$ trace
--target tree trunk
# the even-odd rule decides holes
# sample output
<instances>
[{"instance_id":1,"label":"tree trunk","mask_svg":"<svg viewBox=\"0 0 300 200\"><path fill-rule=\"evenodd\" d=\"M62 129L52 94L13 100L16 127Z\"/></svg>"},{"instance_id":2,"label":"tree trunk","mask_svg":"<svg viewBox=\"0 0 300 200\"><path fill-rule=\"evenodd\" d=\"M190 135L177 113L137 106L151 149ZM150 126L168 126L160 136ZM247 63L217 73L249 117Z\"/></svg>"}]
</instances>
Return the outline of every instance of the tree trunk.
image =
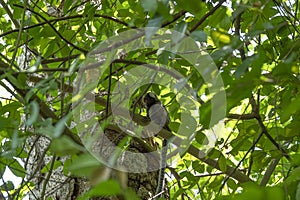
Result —
<instances>
[{"instance_id":1,"label":"tree trunk","mask_svg":"<svg viewBox=\"0 0 300 200\"><path fill-rule=\"evenodd\" d=\"M27 173L27 180L33 182L35 186L29 194L29 199L44 199L51 198L57 200L71 200L76 199L91 188L89 179L64 175L63 165L70 157L68 156L60 157L49 155L49 149L50 141L48 138L41 136L35 136L28 139L28 146L27 151L29 155L28 161L25 161ZM148 144L141 140L132 139L126 151L122 153L116 161L119 166L121 166L127 176L126 183L126 187L132 188L140 198L146 200L154 196L157 184L158 176L158 171L153 169L159 165L159 157L155 156L143 156L145 152L149 151L149 144L154 144L153 142ZM96 140L93 146L93 152L98 152L108 158L113 155L113 151L108 144L103 142L101 138ZM119 144L126 135L122 132L107 128L104 135L115 144ZM93 199L123 199L123 197L115 196L108 197L96 197ZM117 179L115 175L119 171L115 169L111 169L110 178ZM132 156L130 152L138 153ZM47 169L45 174L43 168ZM57 163L61 163L57 168Z\"/></svg>"}]
</instances>

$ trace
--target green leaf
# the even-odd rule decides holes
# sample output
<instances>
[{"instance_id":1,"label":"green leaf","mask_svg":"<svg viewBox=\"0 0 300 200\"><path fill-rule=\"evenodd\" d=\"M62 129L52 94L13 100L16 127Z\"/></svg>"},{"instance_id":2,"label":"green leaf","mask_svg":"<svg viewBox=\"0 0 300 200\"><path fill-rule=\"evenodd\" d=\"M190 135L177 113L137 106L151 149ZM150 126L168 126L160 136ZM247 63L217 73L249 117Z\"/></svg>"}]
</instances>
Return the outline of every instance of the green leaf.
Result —
<instances>
[{"instance_id":1,"label":"green leaf","mask_svg":"<svg viewBox=\"0 0 300 200\"><path fill-rule=\"evenodd\" d=\"M122 194L124 195L126 200L140 200L140 199L136 193L135 191L134 191L130 188L124 191L121 192L125 192Z\"/></svg>"},{"instance_id":2,"label":"green leaf","mask_svg":"<svg viewBox=\"0 0 300 200\"><path fill-rule=\"evenodd\" d=\"M13 9L13 18L16 19L22 19L23 11L24 10L18 7L15 7L15 9Z\"/></svg>"},{"instance_id":3,"label":"green leaf","mask_svg":"<svg viewBox=\"0 0 300 200\"><path fill-rule=\"evenodd\" d=\"M219 188L222 183L223 179L221 176L218 176L214 178L214 179L209 185L210 188L215 189Z\"/></svg>"},{"instance_id":4,"label":"green leaf","mask_svg":"<svg viewBox=\"0 0 300 200\"><path fill-rule=\"evenodd\" d=\"M219 158L222 154L219 150L213 149L212 148L208 154L209 157L213 159L217 159L215 158L219 159Z\"/></svg>"},{"instance_id":5,"label":"green leaf","mask_svg":"<svg viewBox=\"0 0 300 200\"><path fill-rule=\"evenodd\" d=\"M169 61L169 56L170 58L171 53L166 51L161 51L163 52L159 52L158 57L159 64L160 63L164 65L167 65Z\"/></svg>"},{"instance_id":6,"label":"green leaf","mask_svg":"<svg viewBox=\"0 0 300 200\"><path fill-rule=\"evenodd\" d=\"M294 185L294 183L299 181L300 179L300 167L296 167L298 168L293 169L289 176L287 178L284 182L288 185L293 183Z\"/></svg>"},{"instance_id":7,"label":"green leaf","mask_svg":"<svg viewBox=\"0 0 300 200\"><path fill-rule=\"evenodd\" d=\"M204 171L205 169L203 164L200 164L200 161L196 160L197 161L193 161L192 164L193 170L197 171L199 173L204 173Z\"/></svg>"},{"instance_id":8,"label":"green leaf","mask_svg":"<svg viewBox=\"0 0 300 200\"><path fill-rule=\"evenodd\" d=\"M195 139L199 145L200 144L203 145L207 145L208 143L208 139L206 135L202 132L199 132L199 130L196 134Z\"/></svg>"},{"instance_id":9,"label":"green leaf","mask_svg":"<svg viewBox=\"0 0 300 200\"><path fill-rule=\"evenodd\" d=\"M73 159L71 161L66 167L73 175L80 176L85 176L89 177L93 171L94 170L100 167L102 167L100 163L96 158L89 154L85 153L86 154L81 154L81 155L76 157Z\"/></svg>"},{"instance_id":10,"label":"green leaf","mask_svg":"<svg viewBox=\"0 0 300 200\"><path fill-rule=\"evenodd\" d=\"M17 78L21 85L23 85L25 87L27 85L26 80L27 82L27 78L25 73L19 73L17 77Z\"/></svg>"},{"instance_id":11,"label":"green leaf","mask_svg":"<svg viewBox=\"0 0 300 200\"><path fill-rule=\"evenodd\" d=\"M120 17L124 17L132 15L131 14L129 10L127 9L121 9L119 10L118 11L118 16Z\"/></svg>"},{"instance_id":12,"label":"green leaf","mask_svg":"<svg viewBox=\"0 0 300 200\"><path fill-rule=\"evenodd\" d=\"M159 1L156 2L158 2L158 6L157 11L158 15L162 16L164 19L165 20L171 21L173 18L173 17L170 13L170 7L168 5L169 0L163 0Z\"/></svg>"},{"instance_id":13,"label":"green leaf","mask_svg":"<svg viewBox=\"0 0 300 200\"><path fill-rule=\"evenodd\" d=\"M28 107L30 110L30 118L26 120L26 125L29 126L33 124L35 122L36 122L37 119L39 115L39 106L37 102L36 101L32 101L28 106Z\"/></svg>"},{"instance_id":14,"label":"green leaf","mask_svg":"<svg viewBox=\"0 0 300 200\"><path fill-rule=\"evenodd\" d=\"M206 33L202 31L195 31L193 32L192 32L190 36L195 40L201 42L205 42L207 41L207 37L208 37Z\"/></svg>"},{"instance_id":15,"label":"green leaf","mask_svg":"<svg viewBox=\"0 0 300 200\"><path fill-rule=\"evenodd\" d=\"M52 137L54 132L54 126L51 124L53 124L52 119L53 118L49 118L44 121L40 122L39 120L37 123L37 127L36 132L42 135L44 135Z\"/></svg>"},{"instance_id":16,"label":"green leaf","mask_svg":"<svg viewBox=\"0 0 300 200\"><path fill-rule=\"evenodd\" d=\"M8 180L10 181L8 181L5 183L1 185L0 184L0 189L3 191L10 191L14 189L14 185L12 181Z\"/></svg>"},{"instance_id":17,"label":"green leaf","mask_svg":"<svg viewBox=\"0 0 300 200\"><path fill-rule=\"evenodd\" d=\"M220 169L222 172L226 172L227 168L226 159L224 156L225 155L221 155L218 160L218 164L220 168Z\"/></svg>"},{"instance_id":18,"label":"green leaf","mask_svg":"<svg viewBox=\"0 0 300 200\"><path fill-rule=\"evenodd\" d=\"M48 38L56 36L56 34L54 30L49 26L44 26L46 27L41 27L40 31L35 31L37 32L33 34L40 34L38 35L33 35L36 37L34 38L39 37ZM44 42L48 41L46 42L49 43L47 42L49 41L44 39Z\"/></svg>"},{"instance_id":19,"label":"green leaf","mask_svg":"<svg viewBox=\"0 0 300 200\"><path fill-rule=\"evenodd\" d=\"M296 193L296 200L300 200L300 183L298 183Z\"/></svg>"},{"instance_id":20,"label":"green leaf","mask_svg":"<svg viewBox=\"0 0 300 200\"><path fill-rule=\"evenodd\" d=\"M182 38L185 34L187 29L188 24L185 22L181 22L177 24L176 25L174 28L174 30L182 34L178 34L178 35L176 34L172 36L172 41L175 43L179 41L180 41L181 38L181 36ZM177 38L179 36L180 38Z\"/></svg>"},{"instance_id":21,"label":"green leaf","mask_svg":"<svg viewBox=\"0 0 300 200\"><path fill-rule=\"evenodd\" d=\"M52 42L49 42L47 46L45 48L43 52L43 56L46 57L51 57L49 56L53 55L54 51L55 53L57 49L57 45L56 42L50 41Z\"/></svg>"},{"instance_id":22,"label":"green leaf","mask_svg":"<svg viewBox=\"0 0 300 200\"><path fill-rule=\"evenodd\" d=\"M201 1L195 0L189 0L188 4L185 0L177 0L176 2L180 8L183 8L181 9L186 10L192 13L193 14L199 14L199 12L204 12L202 11L206 9L206 8L205 4Z\"/></svg>"},{"instance_id":23,"label":"green leaf","mask_svg":"<svg viewBox=\"0 0 300 200\"><path fill-rule=\"evenodd\" d=\"M228 12L226 7L220 7L219 10L218 8L214 14L214 17L210 18L209 20L209 24L213 26L227 31L231 26L231 21L228 16L227 13Z\"/></svg>"},{"instance_id":24,"label":"green leaf","mask_svg":"<svg viewBox=\"0 0 300 200\"><path fill-rule=\"evenodd\" d=\"M231 35L228 34L228 33L220 31L213 30L212 32L211 30L211 35L213 40L215 41L213 42L219 46L223 46L230 43L231 41Z\"/></svg>"},{"instance_id":25,"label":"green leaf","mask_svg":"<svg viewBox=\"0 0 300 200\"><path fill-rule=\"evenodd\" d=\"M250 197L254 199L261 200L280 200L285 199L284 196L284 192L282 188L278 187L260 187L254 183L248 183L243 185L243 191L242 193L235 196L234 200L248 200L249 198Z\"/></svg>"},{"instance_id":26,"label":"green leaf","mask_svg":"<svg viewBox=\"0 0 300 200\"><path fill-rule=\"evenodd\" d=\"M195 176L190 172L186 170L187 171L184 171L180 173L180 177L182 178L186 177L189 181L191 181L195 179Z\"/></svg>"},{"instance_id":27,"label":"green leaf","mask_svg":"<svg viewBox=\"0 0 300 200\"><path fill-rule=\"evenodd\" d=\"M291 118L293 114L299 111L300 111L300 103L299 105L300 99L300 94L298 94L295 98L291 99L291 102L286 106L284 106L284 111L282 112L280 112L280 118L281 122L284 122L290 119L290 116Z\"/></svg>"},{"instance_id":28,"label":"green leaf","mask_svg":"<svg viewBox=\"0 0 300 200\"><path fill-rule=\"evenodd\" d=\"M0 131L5 129L10 126L11 120L0 116Z\"/></svg>"},{"instance_id":29,"label":"green leaf","mask_svg":"<svg viewBox=\"0 0 300 200\"><path fill-rule=\"evenodd\" d=\"M173 193L174 197L173 195L174 199L178 199L179 196L185 192L185 190L181 187L178 189L177 190L175 193L174 195Z\"/></svg>"},{"instance_id":30,"label":"green leaf","mask_svg":"<svg viewBox=\"0 0 300 200\"><path fill-rule=\"evenodd\" d=\"M145 39L146 37L145 44L148 46L150 46L152 38L152 37L157 31L161 26L163 21L163 17L162 16L158 16L158 17L153 18L150 20L149 21L147 25L148 28L145 34Z\"/></svg>"},{"instance_id":31,"label":"green leaf","mask_svg":"<svg viewBox=\"0 0 300 200\"><path fill-rule=\"evenodd\" d=\"M21 81L19 80L9 73L6 74L8 79L13 86L19 88L19 89L23 89L25 88L25 84L22 84L22 79Z\"/></svg>"},{"instance_id":32,"label":"green leaf","mask_svg":"<svg viewBox=\"0 0 300 200\"><path fill-rule=\"evenodd\" d=\"M179 79L176 83L174 87L179 91L182 91L185 86L187 86L187 83L189 78L183 78Z\"/></svg>"},{"instance_id":33,"label":"green leaf","mask_svg":"<svg viewBox=\"0 0 300 200\"><path fill-rule=\"evenodd\" d=\"M197 123L195 119L191 114L187 112L183 112L182 114L181 112L181 126L179 128L179 133L177 134L181 134L183 136L189 137L195 131L197 127Z\"/></svg>"},{"instance_id":34,"label":"green leaf","mask_svg":"<svg viewBox=\"0 0 300 200\"><path fill-rule=\"evenodd\" d=\"M149 12L154 14L156 12L158 5L157 6L157 1L155 0L142 0L140 1L143 8L145 12Z\"/></svg>"},{"instance_id":35,"label":"green leaf","mask_svg":"<svg viewBox=\"0 0 300 200\"><path fill-rule=\"evenodd\" d=\"M227 181L227 183L228 187L232 189L234 192L238 187L238 186L235 181L231 178L230 177Z\"/></svg>"},{"instance_id":36,"label":"green leaf","mask_svg":"<svg viewBox=\"0 0 300 200\"><path fill-rule=\"evenodd\" d=\"M65 0L64 3L63 10L64 14L66 14L71 6L72 6L73 2L73 0Z\"/></svg>"},{"instance_id":37,"label":"green leaf","mask_svg":"<svg viewBox=\"0 0 300 200\"><path fill-rule=\"evenodd\" d=\"M60 119L55 125L54 130L53 137L56 138L60 136L63 132L65 130L67 121L70 119L71 113L69 113L69 114Z\"/></svg>"},{"instance_id":38,"label":"green leaf","mask_svg":"<svg viewBox=\"0 0 300 200\"><path fill-rule=\"evenodd\" d=\"M122 191L120 186L117 181L113 180L107 180L109 181L102 182L92 188L79 198L79 200L83 200L90 199L93 197L98 196L104 196L119 195L121 192Z\"/></svg>"},{"instance_id":39,"label":"green leaf","mask_svg":"<svg viewBox=\"0 0 300 200\"><path fill-rule=\"evenodd\" d=\"M8 167L12 172L15 176L23 178L25 178L26 173L25 170L15 158L13 161L13 162L8 165Z\"/></svg>"},{"instance_id":40,"label":"green leaf","mask_svg":"<svg viewBox=\"0 0 300 200\"><path fill-rule=\"evenodd\" d=\"M52 140L50 148L52 152L58 155L68 155L76 153L83 150L83 147L82 147L74 142L72 139L64 135L60 137Z\"/></svg>"},{"instance_id":41,"label":"green leaf","mask_svg":"<svg viewBox=\"0 0 300 200\"><path fill-rule=\"evenodd\" d=\"M209 101L207 102L206 102L200 106L199 110L200 120L200 124L202 124L205 129L210 128L211 116L211 102Z\"/></svg>"}]
</instances>

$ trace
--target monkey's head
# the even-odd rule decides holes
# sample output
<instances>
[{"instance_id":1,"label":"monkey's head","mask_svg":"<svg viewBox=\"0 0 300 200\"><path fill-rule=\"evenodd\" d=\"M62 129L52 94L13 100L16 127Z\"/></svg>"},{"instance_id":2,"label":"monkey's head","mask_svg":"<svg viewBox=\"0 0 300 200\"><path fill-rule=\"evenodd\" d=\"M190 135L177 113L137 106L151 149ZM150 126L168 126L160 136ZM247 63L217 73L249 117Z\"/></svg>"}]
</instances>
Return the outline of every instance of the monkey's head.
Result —
<instances>
[{"instance_id":1,"label":"monkey's head","mask_svg":"<svg viewBox=\"0 0 300 200\"><path fill-rule=\"evenodd\" d=\"M160 103L160 101L156 95L156 94L152 92L148 92L143 98L143 104L144 104L146 108L150 108L152 105Z\"/></svg>"},{"instance_id":2,"label":"monkey's head","mask_svg":"<svg viewBox=\"0 0 300 200\"><path fill-rule=\"evenodd\" d=\"M157 125L159 129L153 131L156 133L158 133L157 131L161 130L161 128L165 128L168 130L170 130L168 126L168 125L170 121L169 115L166 109L158 98L155 93L152 92L148 92L143 98L143 103L147 110L147 116Z\"/></svg>"}]
</instances>

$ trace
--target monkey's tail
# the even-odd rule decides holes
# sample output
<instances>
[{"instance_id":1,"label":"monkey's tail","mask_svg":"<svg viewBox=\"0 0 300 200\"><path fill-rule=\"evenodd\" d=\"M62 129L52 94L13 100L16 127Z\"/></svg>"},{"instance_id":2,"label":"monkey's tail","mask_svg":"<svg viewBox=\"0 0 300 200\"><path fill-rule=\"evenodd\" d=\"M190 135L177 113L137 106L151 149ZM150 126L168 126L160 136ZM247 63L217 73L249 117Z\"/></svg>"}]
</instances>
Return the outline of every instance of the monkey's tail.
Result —
<instances>
[{"instance_id":1,"label":"monkey's tail","mask_svg":"<svg viewBox=\"0 0 300 200\"><path fill-rule=\"evenodd\" d=\"M167 139L163 139L161 154L160 163L160 167L159 174L158 183L155 194L155 200L156 200L162 197L164 185L165 173L165 171L167 163L167 155L168 145L168 141Z\"/></svg>"}]
</instances>

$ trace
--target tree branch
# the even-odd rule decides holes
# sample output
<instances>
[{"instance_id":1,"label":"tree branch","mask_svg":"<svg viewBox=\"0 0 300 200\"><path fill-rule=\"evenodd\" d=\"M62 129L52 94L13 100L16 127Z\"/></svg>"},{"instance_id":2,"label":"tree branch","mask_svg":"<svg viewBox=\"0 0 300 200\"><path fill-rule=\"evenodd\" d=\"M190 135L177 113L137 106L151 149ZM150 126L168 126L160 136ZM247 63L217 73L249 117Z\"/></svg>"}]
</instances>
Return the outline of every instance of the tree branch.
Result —
<instances>
[{"instance_id":1,"label":"tree branch","mask_svg":"<svg viewBox=\"0 0 300 200\"><path fill-rule=\"evenodd\" d=\"M199 20L190 30L190 33L196 30L204 21L218 9L226 0L220 0L222 1L218 1L220 2L214 7Z\"/></svg>"},{"instance_id":2,"label":"tree branch","mask_svg":"<svg viewBox=\"0 0 300 200\"><path fill-rule=\"evenodd\" d=\"M251 114L240 114L242 115L238 114L229 114L227 117L231 119L244 120L255 119L255 117L254 113L249 113Z\"/></svg>"},{"instance_id":3,"label":"tree branch","mask_svg":"<svg viewBox=\"0 0 300 200\"><path fill-rule=\"evenodd\" d=\"M280 160L281 159L272 159L271 162L268 167L261 181L260 186L266 186L266 185L268 182L271 176Z\"/></svg>"},{"instance_id":4,"label":"tree branch","mask_svg":"<svg viewBox=\"0 0 300 200\"><path fill-rule=\"evenodd\" d=\"M60 38L75 49L79 50L80 51L85 54L89 53L88 52L88 51L82 48L75 45L71 42L67 40L64 36L61 35L59 31L57 31L57 29L44 17L38 13L31 9L26 7L26 11L27 10L37 15L43 19L53 30ZM22 8L24 8L24 7L20 5L14 4L14 6Z\"/></svg>"},{"instance_id":5,"label":"tree branch","mask_svg":"<svg viewBox=\"0 0 300 200\"><path fill-rule=\"evenodd\" d=\"M171 24L177 20L181 17L185 15L185 14L188 12L183 10L178 13L174 15L173 20L164 22L162 25L162 27L165 27Z\"/></svg>"},{"instance_id":6,"label":"tree branch","mask_svg":"<svg viewBox=\"0 0 300 200\"><path fill-rule=\"evenodd\" d=\"M282 154L284 156L289 160L291 160L290 159L289 155L285 152L285 150L281 148L281 147L272 137L269 133L262 120L260 114L260 102L259 97L260 99L260 94L258 90L257 99L257 103L255 100L253 95L252 94L249 98L249 101L252 107L252 112L250 115L252 116L243 116L246 117L253 117L257 119L259 125L262 130L262 132L271 142ZM235 35L240 36L240 25L242 12L237 16L235 24ZM244 61L246 58L246 54L244 50L244 46L243 45L238 49L239 51L241 56L241 60ZM234 116L232 117L236 117L238 116Z\"/></svg>"},{"instance_id":7,"label":"tree branch","mask_svg":"<svg viewBox=\"0 0 300 200\"><path fill-rule=\"evenodd\" d=\"M216 169L221 170L218 164L218 161L208 158L202 158L203 153L198 149L192 145L188 148L187 152L205 163ZM38 96L34 94L30 100L33 100L37 101L40 107L40 111L43 118L51 118L55 121L59 120L55 114ZM228 165L226 173L242 183L246 182L251 180L244 174L238 170ZM159 136L166 139L173 138L177 138L173 143L179 147L182 141L182 140L171 133L170 131L164 129L160 131ZM98 104L104 107L108 105L105 98L99 97L95 97L95 95L91 93L86 93L85 98L89 100L94 100ZM135 113L132 114L132 120L138 124L143 126L149 123L149 119L148 118ZM78 136L74 134L66 127L63 133L68 136L79 145L83 146ZM119 107L116 114L124 117L128 117L127 115L128 111L126 109ZM11 84L22 96L26 96L26 91L20 89L12 83ZM72 93L73 91L73 87L65 85L66 91ZM0 66L3 65L2 67L8 67L8 65L0 62ZM111 104L107 109L111 115ZM3 72L0 72L0 76L1 74Z\"/></svg>"},{"instance_id":8,"label":"tree branch","mask_svg":"<svg viewBox=\"0 0 300 200\"><path fill-rule=\"evenodd\" d=\"M11 21L12 19L13 24L17 27L21 26L20 25L18 21L14 18L13 14L8 6L9 5L2 0L0 0L0 3L3 8L4 8L10 19Z\"/></svg>"}]
</instances>

